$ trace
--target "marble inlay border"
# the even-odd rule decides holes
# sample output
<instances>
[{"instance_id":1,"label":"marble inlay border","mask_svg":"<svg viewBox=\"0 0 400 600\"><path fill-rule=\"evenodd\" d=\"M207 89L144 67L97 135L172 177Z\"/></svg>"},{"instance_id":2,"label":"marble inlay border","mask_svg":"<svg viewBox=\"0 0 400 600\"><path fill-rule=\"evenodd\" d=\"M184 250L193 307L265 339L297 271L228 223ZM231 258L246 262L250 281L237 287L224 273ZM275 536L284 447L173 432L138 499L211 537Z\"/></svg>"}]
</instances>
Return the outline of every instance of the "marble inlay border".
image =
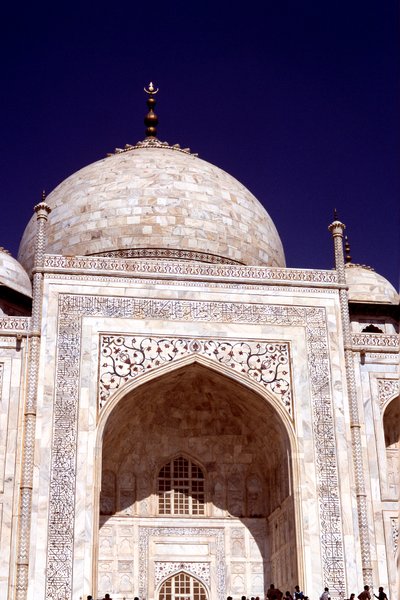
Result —
<instances>
[{"instance_id":1,"label":"marble inlay border","mask_svg":"<svg viewBox=\"0 0 400 600\"><path fill-rule=\"evenodd\" d=\"M100 355L99 408L103 408L116 390L125 383L144 373L190 354L200 354L216 362L245 375L270 391L278 400L291 417L293 417L291 386L289 344L282 342L251 341L186 338L162 338L125 335L100 335Z\"/></svg>"},{"instance_id":2,"label":"marble inlay border","mask_svg":"<svg viewBox=\"0 0 400 600\"><path fill-rule=\"evenodd\" d=\"M398 379L392 379L378 378L378 390L379 406L382 412L384 407L388 400L394 397L399 394L400 389L400 385Z\"/></svg>"},{"instance_id":3,"label":"marble inlay border","mask_svg":"<svg viewBox=\"0 0 400 600\"><path fill-rule=\"evenodd\" d=\"M177 561L173 562L159 561L155 561L154 565L155 575L155 587L170 576L181 571L184 571L193 575L198 579L210 587L211 582L210 573L210 563L204 562L181 562Z\"/></svg>"},{"instance_id":4,"label":"marble inlay border","mask_svg":"<svg viewBox=\"0 0 400 600\"><path fill-rule=\"evenodd\" d=\"M110 250L112 251L95 253L88 256L104 257L129 258L155 258L157 259L197 261L215 264L243 264L241 262L221 256L198 251L167 248L129 248L131 249Z\"/></svg>"},{"instance_id":5,"label":"marble inlay border","mask_svg":"<svg viewBox=\"0 0 400 600\"><path fill-rule=\"evenodd\" d=\"M390 519L391 527L392 539L393 551L393 555L396 556L398 550L399 530L399 519L396 517L391 517Z\"/></svg>"},{"instance_id":6,"label":"marble inlay border","mask_svg":"<svg viewBox=\"0 0 400 600\"><path fill-rule=\"evenodd\" d=\"M91 256L71 257L56 255L45 255L45 268L50 270L57 269L99 271L152 275L161 275L211 277L216 277L278 281L284 281L292 283L301 282L337 284L337 271L304 269L292 269L276 267L260 267L235 264L216 264L196 262L174 261L151 259L131 259Z\"/></svg>"},{"instance_id":7,"label":"marble inlay border","mask_svg":"<svg viewBox=\"0 0 400 600\"><path fill-rule=\"evenodd\" d=\"M305 328L312 402L319 512L321 532L321 550L324 583L330 587L332 597L341 597L344 592L345 571L344 567L343 538L339 494L334 419L331 393L326 314L324 307L312 307L222 302L111 297L59 294L58 346L50 482L49 515L49 531L46 598L50 600L71 599L74 529L77 427L79 392L79 372L82 317L91 316L190 322L190 321L301 326Z\"/></svg>"},{"instance_id":8,"label":"marble inlay border","mask_svg":"<svg viewBox=\"0 0 400 600\"><path fill-rule=\"evenodd\" d=\"M0 402L2 399L2 389L3 383L4 367L4 363L0 363Z\"/></svg>"},{"instance_id":9,"label":"marble inlay border","mask_svg":"<svg viewBox=\"0 0 400 600\"><path fill-rule=\"evenodd\" d=\"M149 538L154 537L212 537L215 543L216 555L216 568L217 596L218 600L224 600L226 587L225 574L226 569L225 558L224 528L178 527L139 527L139 597L146 598L148 594L147 586L148 578L148 570ZM178 566L184 564L191 564L189 563L176 563ZM199 573L192 573L200 579ZM202 579L209 585L211 582ZM203 574L206 574L206 569ZM157 576L157 570L155 575Z\"/></svg>"},{"instance_id":10,"label":"marble inlay border","mask_svg":"<svg viewBox=\"0 0 400 600\"><path fill-rule=\"evenodd\" d=\"M311 284L307 287L302 287L297 284L289 286L283 283L280 285L260 280L254 283L246 284L243 280L231 281L219 280L216 278L214 282L209 279L191 279L189 284L187 281L168 279L168 286L179 287L190 285L193 288L223 289L236 290L241 293L245 290L260 290L263 294L268 288L268 292L273 291L285 294L290 289L290 297L301 296L307 294L329 295L330 296L338 291L331 287L316 287ZM53 281L60 279L64 285L68 281L87 281L92 283L97 286L99 282L111 283L134 284L143 285L143 278L123 276L123 274L117 275L94 274L90 275L86 273L70 273L65 272L49 272L45 274L45 279ZM161 286L165 286L165 282L163 278L154 279L146 277L146 285Z\"/></svg>"}]
</instances>

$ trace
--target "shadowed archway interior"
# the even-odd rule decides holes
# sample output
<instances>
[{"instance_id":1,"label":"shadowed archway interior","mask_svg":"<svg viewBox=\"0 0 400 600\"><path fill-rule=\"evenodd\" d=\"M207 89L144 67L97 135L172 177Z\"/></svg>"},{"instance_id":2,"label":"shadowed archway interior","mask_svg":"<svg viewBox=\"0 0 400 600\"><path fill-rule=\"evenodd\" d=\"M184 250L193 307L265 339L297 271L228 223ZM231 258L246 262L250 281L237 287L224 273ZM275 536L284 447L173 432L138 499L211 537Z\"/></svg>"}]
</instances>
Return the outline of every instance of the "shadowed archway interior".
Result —
<instances>
[{"instance_id":1,"label":"shadowed archway interior","mask_svg":"<svg viewBox=\"0 0 400 600\"><path fill-rule=\"evenodd\" d=\"M272 580L277 585L293 586L297 581L296 541L289 440L287 432L275 410L259 395L233 380L199 364L192 364L159 377L127 394L112 411L105 427L103 439L98 572L99 593L110 592L115 600L133 597L141 592L148 598L155 597L157 587L173 573L184 569L205 583L215 598L225 593L262 595ZM223 532L219 549L215 550L214 530Z\"/></svg>"}]
</instances>

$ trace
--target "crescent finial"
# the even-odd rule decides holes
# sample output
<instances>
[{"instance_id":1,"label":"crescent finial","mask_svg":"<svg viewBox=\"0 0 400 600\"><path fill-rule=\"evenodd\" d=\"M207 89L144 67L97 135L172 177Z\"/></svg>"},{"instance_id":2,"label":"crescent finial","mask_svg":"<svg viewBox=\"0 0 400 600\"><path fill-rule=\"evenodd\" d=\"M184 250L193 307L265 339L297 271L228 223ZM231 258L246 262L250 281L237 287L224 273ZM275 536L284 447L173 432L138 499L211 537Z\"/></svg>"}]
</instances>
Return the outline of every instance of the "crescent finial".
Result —
<instances>
[{"instance_id":1,"label":"crescent finial","mask_svg":"<svg viewBox=\"0 0 400 600\"><path fill-rule=\"evenodd\" d=\"M147 88L145 87L144 86L144 90L147 94L151 95L154 95L158 93L159 89L160 88L155 89L153 82L150 81L150 82Z\"/></svg>"}]
</instances>

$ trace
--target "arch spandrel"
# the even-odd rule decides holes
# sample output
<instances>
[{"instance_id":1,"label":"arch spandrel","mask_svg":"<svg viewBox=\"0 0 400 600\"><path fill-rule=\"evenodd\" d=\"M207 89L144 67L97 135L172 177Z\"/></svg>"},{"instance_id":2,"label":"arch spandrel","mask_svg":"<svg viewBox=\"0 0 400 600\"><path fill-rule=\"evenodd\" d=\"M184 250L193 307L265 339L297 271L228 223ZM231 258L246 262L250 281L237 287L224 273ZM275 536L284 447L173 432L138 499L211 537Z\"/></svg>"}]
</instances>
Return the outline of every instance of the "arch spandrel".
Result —
<instances>
[{"instance_id":1,"label":"arch spandrel","mask_svg":"<svg viewBox=\"0 0 400 600\"><path fill-rule=\"evenodd\" d=\"M137 336L119 336L103 335L100 341L100 357L98 408L101 422L115 404L133 388L150 380L154 371L158 371L160 375L174 369L196 361L224 374L257 391L278 410L279 414L285 418L292 428L294 417L292 382L290 367L290 346L288 342L263 342L256 340L245 341L241 340L235 341L184 338L152 338Z\"/></svg>"},{"instance_id":2,"label":"arch spandrel","mask_svg":"<svg viewBox=\"0 0 400 600\"><path fill-rule=\"evenodd\" d=\"M379 406L382 420L385 412L389 405L397 398L399 398L400 388L400 383L398 378L394 379L386 378L378 378L378 394Z\"/></svg>"}]
</instances>

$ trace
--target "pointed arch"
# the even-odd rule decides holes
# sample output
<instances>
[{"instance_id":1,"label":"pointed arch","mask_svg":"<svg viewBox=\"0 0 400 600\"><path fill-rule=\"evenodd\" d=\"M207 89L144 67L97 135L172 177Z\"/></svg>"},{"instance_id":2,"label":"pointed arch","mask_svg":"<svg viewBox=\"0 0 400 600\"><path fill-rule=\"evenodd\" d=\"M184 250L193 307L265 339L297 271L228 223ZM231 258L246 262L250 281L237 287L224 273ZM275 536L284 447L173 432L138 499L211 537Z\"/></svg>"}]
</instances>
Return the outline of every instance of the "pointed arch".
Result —
<instances>
[{"instance_id":1,"label":"pointed arch","mask_svg":"<svg viewBox=\"0 0 400 600\"><path fill-rule=\"evenodd\" d=\"M157 433L152 442L157 451L150 460L137 462L137 490L135 514L139 519L151 517L156 520L164 516L155 513L156 500L154 496L156 475L166 460L180 456L193 460L186 452L192 448L194 460L199 466L201 459L210 469L210 499L207 518L222 518L228 523L235 519L243 524L252 538L257 560L263 560L263 578L269 577L269 563L264 559L266 550L262 545L265 541L264 525L243 522L247 513L246 505L251 505L252 519L260 517L259 510L260 482L249 480L246 493L246 476L252 474L248 469L247 456L263 457L264 465L262 488L276 490L266 504L266 512L271 516L280 496L291 495L290 502L273 515L273 519L283 518L283 511L293 522L293 533L290 540L291 546L301 548L300 493L298 455L293 423L285 410L265 387L243 375L197 354L186 356L167 365L147 372L121 386L100 414L98 423L96 471L100 480L103 447L114 448L119 439L129 441L130 437L143 438L142 449L151 437L153 424L163 428L169 422L171 440L180 431L197 423L196 406L192 403L191 392L197 388L193 381L200 382L201 394L213 390L207 405L199 408L212 428L212 435L218 437L221 431L234 445L235 431L227 432L225 414L242 423L239 435L247 436L245 444L253 444L249 455L233 447L221 469L214 467L215 457L223 454L207 454L209 443L204 439L201 453L189 444L164 446L163 452L158 451ZM303 561L302 554L293 552L293 573L298 572ZM223 490L215 489L215 473L224 477ZM238 541L240 557L249 545L241 537ZM127 446L122 444L114 455L120 462ZM140 489L140 481L151 483L146 490ZM279 488L274 480L279 472L282 480ZM268 440L276 440L268 451ZM273 557L273 562L281 561L277 553ZM272 527L261 514L266 527ZM191 414L191 420L186 422L186 414ZM213 426L220 421L220 431ZM133 456L137 457L141 454L135 449ZM239 468L234 473L230 464ZM179 422L187 423L181 430ZM274 546L282 553L279 543ZM218 410L219 419L212 410ZM220 411L225 406L229 412ZM207 430L203 427L200 436ZM232 537L232 545L236 538Z\"/></svg>"},{"instance_id":2,"label":"pointed arch","mask_svg":"<svg viewBox=\"0 0 400 600\"><path fill-rule=\"evenodd\" d=\"M166 364L138 375L133 379L123 383L119 389L115 392L107 403L100 412L98 419L97 431L98 431L96 448L100 448L105 426L109 416L120 401L136 389L150 382L155 379L160 378L169 373L182 369L186 366L197 364L201 365L225 377L229 380L234 381L255 392L277 412L292 444L296 443L295 429L293 420L281 402L261 384L255 379L251 379L245 374L235 371L223 364L214 362L206 356L199 354L189 354Z\"/></svg>"},{"instance_id":3,"label":"pointed arch","mask_svg":"<svg viewBox=\"0 0 400 600\"><path fill-rule=\"evenodd\" d=\"M210 596L207 587L204 582L203 582L192 574L184 570L180 570L169 576L160 583L156 592L156 598L159 600L184 600L188 599L197 600L208 600Z\"/></svg>"}]
</instances>

